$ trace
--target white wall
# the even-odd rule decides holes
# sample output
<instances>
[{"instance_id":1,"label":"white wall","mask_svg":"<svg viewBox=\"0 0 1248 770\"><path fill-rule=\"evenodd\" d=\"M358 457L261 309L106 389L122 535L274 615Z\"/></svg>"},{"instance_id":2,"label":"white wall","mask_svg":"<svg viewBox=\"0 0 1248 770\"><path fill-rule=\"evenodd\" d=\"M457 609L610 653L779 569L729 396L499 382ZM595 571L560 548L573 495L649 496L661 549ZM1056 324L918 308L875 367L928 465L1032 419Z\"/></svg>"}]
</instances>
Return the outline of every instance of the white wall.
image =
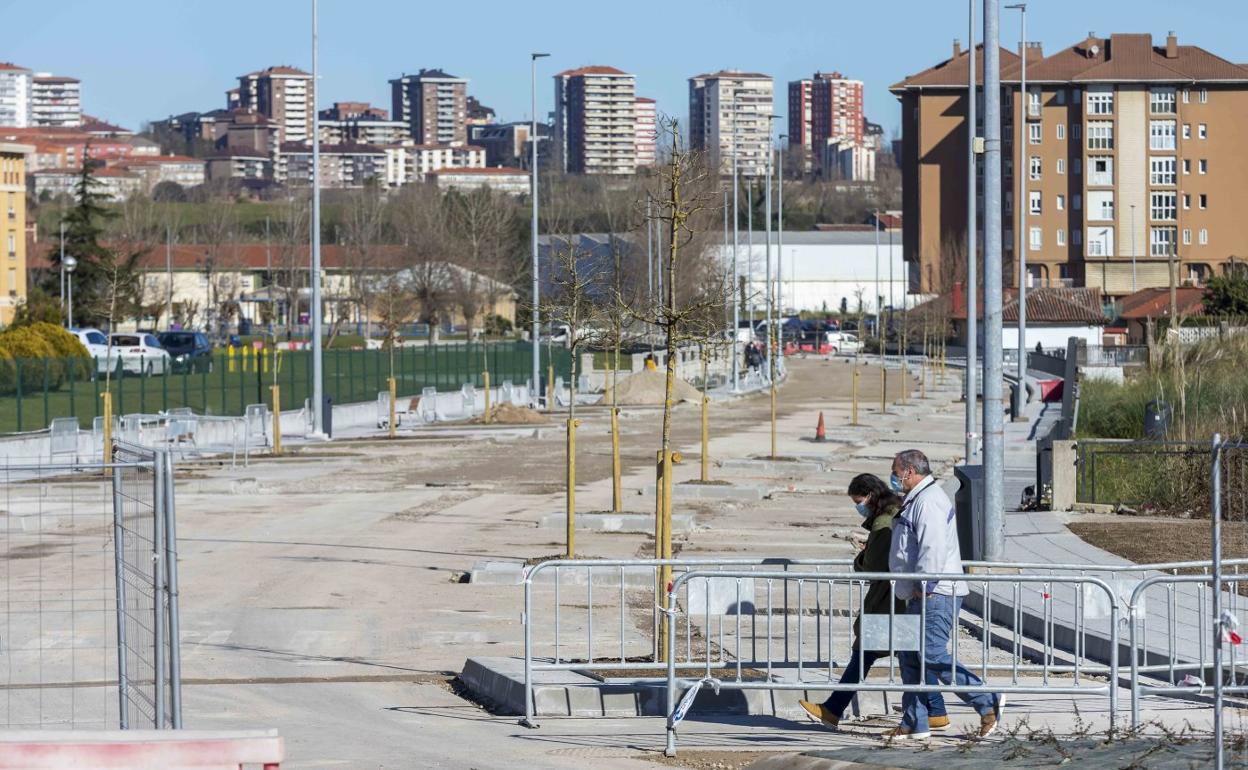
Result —
<instances>
[{"instance_id":1,"label":"white wall","mask_svg":"<svg viewBox=\"0 0 1248 770\"><path fill-rule=\"evenodd\" d=\"M786 233L782 256L778 251L774 233L771 253L773 276L778 261L783 272L781 294L784 311L800 310L819 311L826 307L829 312L838 312L844 297L852 314L858 311L858 294L861 290L864 312L873 313L876 308L877 253L873 233ZM901 233L893 233L891 257L887 233L882 233L878 256L879 294L884 297L884 305L913 306L924 298L907 294L907 266L902 257ZM762 234L756 228L752 249L743 231L737 250L737 274L748 278L750 292L761 306L765 302L766 250ZM727 249L717 245L731 271L732 249L731 242Z\"/></svg>"},{"instance_id":2,"label":"white wall","mask_svg":"<svg viewBox=\"0 0 1248 770\"><path fill-rule=\"evenodd\" d=\"M1029 324L1026 331L1025 344L1028 350L1034 350L1037 343L1041 343L1045 349L1054 348L1065 349L1069 337L1081 338L1089 346L1101 346L1103 327L1097 326L1033 326ZM1017 348L1018 344L1017 324L1007 322L1002 331L1003 348ZM981 342L983 328L982 323L979 327Z\"/></svg>"}]
</instances>

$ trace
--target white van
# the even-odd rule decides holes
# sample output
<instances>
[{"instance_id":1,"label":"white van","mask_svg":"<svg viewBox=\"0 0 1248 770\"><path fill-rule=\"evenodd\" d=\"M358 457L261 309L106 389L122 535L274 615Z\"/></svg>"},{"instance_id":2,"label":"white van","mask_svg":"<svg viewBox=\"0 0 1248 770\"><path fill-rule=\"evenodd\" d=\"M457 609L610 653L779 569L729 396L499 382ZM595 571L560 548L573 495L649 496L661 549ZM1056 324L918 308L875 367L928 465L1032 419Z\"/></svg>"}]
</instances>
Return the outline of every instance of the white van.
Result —
<instances>
[{"instance_id":1,"label":"white van","mask_svg":"<svg viewBox=\"0 0 1248 770\"><path fill-rule=\"evenodd\" d=\"M837 331L826 331L825 336L825 343L828 348L828 353L832 355L854 355L861 351L861 343L854 333Z\"/></svg>"}]
</instances>

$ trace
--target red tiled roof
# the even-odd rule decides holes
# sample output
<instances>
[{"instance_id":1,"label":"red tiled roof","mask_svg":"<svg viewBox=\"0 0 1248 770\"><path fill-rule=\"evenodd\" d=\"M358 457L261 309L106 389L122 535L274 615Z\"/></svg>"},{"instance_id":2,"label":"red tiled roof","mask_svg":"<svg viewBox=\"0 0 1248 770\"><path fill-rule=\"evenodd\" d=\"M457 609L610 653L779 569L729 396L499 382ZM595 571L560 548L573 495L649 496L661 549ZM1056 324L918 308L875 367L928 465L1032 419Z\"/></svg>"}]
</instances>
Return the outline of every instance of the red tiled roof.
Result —
<instances>
[{"instance_id":1,"label":"red tiled roof","mask_svg":"<svg viewBox=\"0 0 1248 770\"><path fill-rule=\"evenodd\" d=\"M721 70L713 73L705 73L694 76L689 80L700 79L731 78L754 79L771 79L771 76L763 73L732 70Z\"/></svg>"},{"instance_id":2,"label":"red tiled roof","mask_svg":"<svg viewBox=\"0 0 1248 770\"><path fill-rule=\"evenodd\" d=\"M1026 299L1027 323L1082 324L1103 326L1107 321L1102 308L1100 288L1078 288L1038 287L1027 290ZM1018 323L1018 289L1008 288L1004 290L1002 311L1003 321ZM963 288L960 284L954 290L950 317L956 320L965 320L968 316ZM983 317L984 306L981 288L978 293L981 298L977 305L977 316Z\"/></svg>"},{"instance_id":3,"label":"red tiled roof","mask_svg":"<svg viewBox=\"0 0 1248 770\"><path fill-rule=\"evenodd\" d=\"M46 75L37 75L32 79L38 83L80 83L81 81L76 78L64 76Z\"/></svg>"},{"instance_id":4,"label":"red tiled roof","mask_svg":"<svg viewBox=\"0 0 1248 770\"><path fill-rule=\"evenodd\" d=\"M15 64L11 62L0 62L0 70L17 71L30 71L29 69Z\"/></svg>"},{"instance_id":5,"label":"red tiled roof","mask_svg":"<svg viewBox=\"0 0 1248 770\"><path fill-rule=\"evenodd\" d=\"M1119 300L1119 318L1126 320L1144 320L1148 318L1161 318L1170 316L1170 299L1169 288L1145 288ZM1196 287L1176 287L1176 310L1181 315L1197 315L1203 312L1204 289Z\"/></svg>"},{"instance_id":6,"label":"red tiled roof","mask_svg":"<svg viewBox=\"0 0 1248 770\"><path fill-rule=\"evenodd\" d=\"M310 77L310 73L288 65L279 65L269 67L265 69L249 73L242 77L258 77L268 75L293 75Z\"/></svg>"},{"instance_id":7,"label":"red tiled roof","mask_svg":"<svg viewBox=\"0 0 1248 770\"><path fill-rule=\"evenodd\" d=\"M614 67L603 65L590 65L578 68L566 70L557 74L556 77L573 77L587 75L627 75L627 73Z\"/></svg>"},{"instance_id":8,"label":"red tiled roof","mask_svg":"<svg viewBox=\"0 0 1248 770\"><path fill-rule=\"evenodd\" d=\"M96 177L138 178L136 174L126 170L121 166L106 166L96 168L93 173ZM41 169L29 172L29 176L71 176L78 177L81 173L81 168L75 167Z\"/></svg>"},{"instance_id":9,"label":"red tiled roof","mask_svg":"<svg viewBox=\"0 0 1248 770\"><path fill-rule=\"evenodd\" d=\"M132 133L127 129L107 122L101 119L85 114L81 115L82 122L78 130L82 132L90 133L94 132L99 133Z\"/></svg>"},{"instance_id":10,"label":"red tiled roof","mask_svg":"<svg viewBox=\"0 0 1248 770\"><path fill-rule=\"evenodd\" d=\"M634 98L636 102L651 103L656 103L656 100L652 98L638 96Z\"/></svg>"},{"instance_id":11,"label":"red tiled roof","mask_svg":"<svg viewBox=\"0 0 1248 770\"><path fill-rule=\"evenodd\" d=\"M202 158L180 155L163 155L161 156L133 156L125 160L125 165L149 164L172 163L193 163L198 162L202 163Z\"/></svg>"},{"instance_id":12,"label":"red tiled roof","mask_svg":"<svg viewBox=\"0 0 1248 770\"><path fill-rule=\"evenodd\" d=\"M958 56L949 58L927 69L906 78L889 87L895 93L911 88L952 87L965 89L968 79L969 51L962 51ZM1001 74L1002 80L1014 76L1019 67L1021 60L1016 53L1002 47L1000 51ZM982 85L984 76L984 48L982 44L977 46L976 73L977 84ZM1031 75L1031 62L1029 62L1029 80Z\"/></svg>"}]
</instances>

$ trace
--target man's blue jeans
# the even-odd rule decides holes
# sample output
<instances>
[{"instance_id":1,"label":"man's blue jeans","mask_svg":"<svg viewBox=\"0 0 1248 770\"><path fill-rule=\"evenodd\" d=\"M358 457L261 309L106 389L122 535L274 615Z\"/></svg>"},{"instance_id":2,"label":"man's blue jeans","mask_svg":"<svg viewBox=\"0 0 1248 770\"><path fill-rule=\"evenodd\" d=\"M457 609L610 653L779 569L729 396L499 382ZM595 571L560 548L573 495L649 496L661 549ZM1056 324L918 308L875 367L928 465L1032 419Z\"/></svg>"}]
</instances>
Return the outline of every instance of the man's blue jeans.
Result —
<instances>
[{"instance_id":1,"label":"man's blue jeans","mask_svg":"<svg viewBox=\"0 0 1248 770\"><path fill-rule=\"evenodd\" d=\"M855 647L850 660L847 664L839 681L843 684L857 684L863 680L875 662L888 657L886 652L862 651L862 669L859 668L859 650ZM855 691L847 690L834 691L822 705L830 710L839 718L843 716L846 708L855 694ZM945 716L947 712L943 696L937 692L925 694L928 716Z\"/></svg>"},{"instance_id":2,"label":"man's blue jeans","mask_svg":"<svg viewBox=\"0 0 1248 770\"><path fill-rule=\"evenodd\" d=\"M962 599L938 594L928 594L926 602L926 613L924 625L925 684L934 685L941 683L959 686L978 686L983 682L959 663L954 671L952 656L949 651L949 642ZM903 710L902 725L917 733L929 732L929 699L918 693L904 693L903 698ZM956 695L964 702L973 707L981 716L993 712L998 696L988 693L960 693ZM920 675L919 652L900 652L903 681L907 684L918 684ZM922 611L922 599L912 599L907 603L906 614L919 616Z\"/></svg>"}]
</instances>

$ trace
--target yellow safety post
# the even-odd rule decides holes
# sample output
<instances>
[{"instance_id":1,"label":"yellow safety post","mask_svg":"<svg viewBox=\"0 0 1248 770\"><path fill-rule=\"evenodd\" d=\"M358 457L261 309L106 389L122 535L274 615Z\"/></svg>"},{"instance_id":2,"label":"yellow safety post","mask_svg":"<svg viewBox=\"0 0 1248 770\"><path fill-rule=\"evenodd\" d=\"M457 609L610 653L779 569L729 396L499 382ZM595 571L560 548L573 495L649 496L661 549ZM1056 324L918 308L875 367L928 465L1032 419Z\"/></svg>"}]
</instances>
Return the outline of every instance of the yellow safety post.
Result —
<instances>
[{"instance_id":1,"label":"yellow safety post","mask_svg":"<svg viewBox=\"0 0 1248 770\"><path fill-rule=\"evenodd\" d=\"M672 466L681 462L682 457L679 452L671 451L665 459L662 449L656 452L656 514L655 559L672 559L672 543L671 524L673 471ZM668 589L673 575L669 564L660 568L656 584L657 604L663 611L660 615L658 648L660 660L667 660L669 652L667 644L668 617L666 611L668 607Z\"/></svg>"},{"instance_id":2,"label":"yellow safety post","mask_svg":"<svg viewBox=\"0 0 1248 770\"><path fill-rule=\"evenodd\" d=\"M567 543L566 558L575 559L575 495L576 473L576 430L581 424L580 420L568 418L566 422L567 438L567 469L566 480L567 484L566 507L566 539Z\"/></svg>"},{"instance_id":3,"label":"yellow safety post","mask_svg":"<svg viewBox=\"0 0 1248 770\"><path fill-rule=\"evenodd\" d=\"M484 414L483 419L484 423L489 424L491 420L490 378L489 371L484 370L483 375L484 399ZM393 384L392 386L392 401L393 399Z\"/></svg>"},{"instance_id":4,"label":"yellow safety post","mask_svg":"<svg viewBox=\"0 0 1248 770\"><path fill-rule=\"evenodd\" d=\"M921 365L921 399L925 400L927 397L927 363L925 357Z\"/></svg>"},{"instance_id":5,"label":"yellow safety post","mask_svg":"<svg viewBox=\"0 0 1248 770\"><path fill-rule=\"evenodd\" d=\"M276 384L270 386L272 403L272 422L273 444L273 454L276 456L282 454L281 441L281 414L280 385Z\"/></svg>"},{"instance_id":6,"label":"yellow safety post","mask_svg":"<svg viewBox=\"0 0 1248 770\"><path fill-rule=\"evenodd\" d=\"M622 511L622 494L621 471L619 419L620 411L618 407L613 407L611 411L612 464L613 484L613 512L618 513Z\"/></svg>"},{"instance_id":7,"label":"yellow safety post","mask_svg":"<svg viewBox=\"0 0 1248 770\"><path fill-rule=\"evenodd\" d=\"M226 350L228 366L228 372L233 373L236 371L235 366L235 349L233 345L228 345Z\"/></svg>"},{"instance_id":8,"label":"yellow safety post","mask_svg":"<svg viewBox=\"0 0 1248 770\"><path fill-rule=\"evenodd\" d=\"M701 422L701 481L705 482L709 481L709 397L704 394L702 399Z\"/></svg>"},{"instance_id":9,"label":"yellow safety post","mask_svg":"<svg viewBox=\"0 0 1248 770\"><path fill-rule=\"evenodd\" d=\"M858 417L859 395L859 384L860 372L856 364L853 371L851 425L855 426L859 425Z\"/></svg>"},{"instance_id":10,"label":"yellow safety post","mask_svg":"<svg viewBox=\"0 0 1248 770\"><path fill-rule=\"evenodd\" d=\"M102 408L103 412L103 435L102 454L105 464L111 462L112 458L112 396L111 391L106 391L100 395L103 402ZM105 477L112 472L107 467L103 469Z\"/></svg>"},{"instance_id":11,"label":"yellow safety post","mask_svg":"<svg viewBox=\"0 0 1248 770\"><path fill-rule=\"evenodd\" d=\"M555 395L554 376L554 370L553 365L548 365L547 372L547 401L546 405L548 411L553 411L556 403Z\"/></svg>"},{"instance_id":12,"label":"yellow safety post","mask_svg":"<svg viewBox=\"0 0 1248 770\"><path fill-rule=\"evenodd\" d=\"M886 396L887 390L887 370L883 359L881 359L880 401L880 410L882 414L887 412Z\"/></svg>"},{"instance_id":13,"label":"yellow safety post","mask_svg":"<svg viewBox=\"0 0 1248 770\"><path fill-rule=\"evenodd\" d=\"M270 368L270 359L267 348L262 348L257 354L261 361L261 371L264 373L268 373Z\"/></svg>"},{"instance_id":14,"label":"yellow safety post","mask_svg":"<svg viewBox=\"0 0 1248 770\"><path fill-rule=\"evenodd\" d=\"M396 378L392 376L388 378L389 411L388 420L388 434L389 438L395 438L397 434L396 398L397 390L397 385Z\"/></svg>"}]
</instances>

